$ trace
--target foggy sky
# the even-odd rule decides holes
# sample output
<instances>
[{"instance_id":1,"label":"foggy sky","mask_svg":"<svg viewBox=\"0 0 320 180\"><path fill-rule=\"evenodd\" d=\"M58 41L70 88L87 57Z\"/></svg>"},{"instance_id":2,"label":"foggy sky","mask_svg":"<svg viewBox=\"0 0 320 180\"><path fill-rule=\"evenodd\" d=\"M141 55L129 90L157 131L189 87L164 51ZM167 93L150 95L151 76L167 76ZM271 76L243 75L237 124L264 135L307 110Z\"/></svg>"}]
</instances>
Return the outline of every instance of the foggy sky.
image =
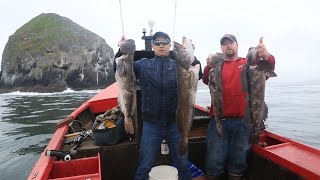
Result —
<instances>
[{"instance_id":1,"label":"foggy sky","mask_svg":"<svg viewBox=\"0 0 320 180\"><path fill-rule=\"evenodd\" d=\"M267 1L245 0L240 1L234 0L221 1L205 0L134 0L121 0L124 29L124 36L135 39L137 44L137 49L144 49L144 43L141 39L143 27L149 31L148 20L155 21L154 31L166 31L175 41L181 41L181 36L186 36L192 39L196 47L195 54L204 67L206 57L211 53L220 52L219 40L226 33L234 34L238 38L240 56L245 56L249 47L258 45L259 36L263 36L266 47L276 58L276 72L278 76L275 81L289 81L297 79L307 79L320 77L317 72L320 64L318 58L320 35L320 22L318 18L320 14L316 5L316 0L301 0L285 1L271 0ZM51 1L47 0L31 0L27 1L11 0L1 2L0 19L1 24L0 49L1 55L9 37L20 27L41 13L55 13L68 18L83 27L101 36L116 51L118 41L122 35L122 31L119 0L70 0L66 1L60 0Z\"/></svg>"}]
</instances>

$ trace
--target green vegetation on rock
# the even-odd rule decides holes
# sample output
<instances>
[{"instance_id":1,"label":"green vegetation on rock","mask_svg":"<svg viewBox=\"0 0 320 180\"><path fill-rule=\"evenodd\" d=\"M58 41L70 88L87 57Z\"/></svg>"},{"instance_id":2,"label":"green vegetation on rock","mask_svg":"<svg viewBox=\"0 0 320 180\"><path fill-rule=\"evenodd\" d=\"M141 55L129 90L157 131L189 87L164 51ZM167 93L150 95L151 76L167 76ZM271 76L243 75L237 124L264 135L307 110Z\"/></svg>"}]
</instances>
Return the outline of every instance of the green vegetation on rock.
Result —
<instances>
[{"instance_id":1,"label":"green vegetation on rock","mask_svg":"<svg viewBox=\"0 0 320 180\"><path fill-rule=\"evenodd\" d=\"M57 86L64 88L68 87L81 89L82 88L92 88L104 86L108 81L109 85L114 79L107 76L113 76L112 66L113 56L113 50L106 44L105 40L94 33L84 28L65 17L52 13L44 13L32 19L17 30L14 34L10 36L3 53L1 66L2 70L2 74L0 81L0 88L13 88L29 86L48 86L49 88Z\"/></svg>"}]
</instances>

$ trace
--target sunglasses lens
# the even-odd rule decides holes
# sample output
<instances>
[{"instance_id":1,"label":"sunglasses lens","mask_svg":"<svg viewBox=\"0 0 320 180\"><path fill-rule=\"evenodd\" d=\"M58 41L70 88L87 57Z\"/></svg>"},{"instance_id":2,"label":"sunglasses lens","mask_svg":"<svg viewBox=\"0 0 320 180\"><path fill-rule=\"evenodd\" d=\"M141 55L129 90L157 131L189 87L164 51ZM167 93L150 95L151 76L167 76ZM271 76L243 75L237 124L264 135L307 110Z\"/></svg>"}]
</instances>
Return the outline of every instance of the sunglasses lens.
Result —
<instances>
[{"instance_id":1,"label":"sunglasses lens","mask_svg":"<svg viewBox=\"0 0 320 180\"><path fill-rule=\"evenodd\" d=\"M163 42L163 45L168 45L170 42L166 40L166 41Z\"/></svg>"},{"instance_id":2,"label":"sunglasses lens","mask_svg":"<svg viewBox=\"0 0 320 180\"><path fill-rule=\"evenodd\" d=\"M152 43L156 46L160 46L162 44L163 45L167 45L171 42L167 40L162 40L160 41L155 41Z\"/></svg>"},{"instance_id":3,"label":"sunglasses lens","mask_svg":"<svg viewBox=\"0 0 320 180\"><path fill-rule=\"evenodd\" d=\"M160 46L161 44L161 42L154 42L153 44L157 46Z\"/></svg>"}]
</instances>

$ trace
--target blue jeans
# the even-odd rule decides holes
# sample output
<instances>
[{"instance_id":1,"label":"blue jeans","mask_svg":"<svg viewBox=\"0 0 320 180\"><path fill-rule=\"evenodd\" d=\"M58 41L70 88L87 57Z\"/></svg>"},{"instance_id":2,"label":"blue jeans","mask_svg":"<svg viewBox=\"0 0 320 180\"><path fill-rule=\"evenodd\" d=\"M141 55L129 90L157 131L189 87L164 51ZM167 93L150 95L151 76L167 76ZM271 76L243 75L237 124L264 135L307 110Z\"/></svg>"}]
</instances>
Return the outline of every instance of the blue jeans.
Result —
<instances>
[{"instance_id":1,"label":"blue jeans","mask_svg":"<svg viewBox=\"0 0 320 180\"><path fill-rule=\"evenodd\" d=\"M225 167L229 173L241 175L247 168L247 155L251 147L250 141L251 131L252 125L248 123L242 118L233 118L231 119L222 120L222 137L219 137L216 130L216 125L215 120L211 120L208 128L207 137L206 171L209 176L218 176L224 173Z\"/></svg>"},{"instance_id":2,"label":"blue jeans","mask_svg":"<svg viewBox=\"0 0 320 180\"><path fill-rule=\"evenodd\" d=\"M135 176L135 180L148 180L148 175L151 169L154 165L157 158L160 152L160 146L163 139L165 139L169 147L169 153L175 165L178 170L179 175L179 179L186 180L191 180L191 173L188 167L189 164L187 155L183 156L179 156L178 151L178 144L180 136L177 126L176 122L165 123L164 121L155 123L153 122L145 122L144 120L143 125L142 135L140 145L140 154L138 167Z\"/></svg>"}]
</instances>

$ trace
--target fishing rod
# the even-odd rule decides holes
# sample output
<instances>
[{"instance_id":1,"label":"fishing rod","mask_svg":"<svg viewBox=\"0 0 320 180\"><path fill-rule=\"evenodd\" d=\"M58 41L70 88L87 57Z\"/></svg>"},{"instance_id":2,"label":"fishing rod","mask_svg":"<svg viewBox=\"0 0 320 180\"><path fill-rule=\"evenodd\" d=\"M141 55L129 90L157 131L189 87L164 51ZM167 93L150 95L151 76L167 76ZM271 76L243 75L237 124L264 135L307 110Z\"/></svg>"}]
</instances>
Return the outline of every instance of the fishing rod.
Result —
<instances>
[{"instance_id":1,"label":"fishing rod","mask_svg":"<svg viewBox=\"0 0 320 180\"><path fill-rule=\"evenodd\" d=\"M122 9L122 5L121 0L119 0L120 12L121 21L122 29L122 35L125 36L124 29L123 16Z\"/></svg>"},{"instance_id":2,"label":"fishing rod","mask_svg":"<svg viewBox=\"0 0 320 180\"><path fill-rule=\"evenodd\" d=\"M51 150L47 149L45 153L45 155L51 157L55 157L59 160L69 161L75 157L77 153L77 150L76 150L88 137L92 137L93 132L96 130L103 121L102 117L98 119L96 119L91 129L84 131L81 132L79 136L75 138L65 142L64 144L70 145L73 144L74 146L68 151L67 152L58 150Z\"/></svg>"},{"instance_id":3,"label":"fishing rod","mask_svg":"<svg viewBox=\"0 0 320 180\"><path fill-rule=\"evenodd\" d=\"M84 131L82 131L80 135L77 137L71 140L65 142L65 144L69 145L74 144L74 145L71 149L71 151L77 149L81 144L83 142L89 137L92 137L93 133L99 126L103 121L104 116L103 118L96 118L96 119L93 124L91 129Z\"/></svg>"},{"instance_id":4,"label":"fishing rod","mask_svg":"<svg viewBox=\"0 0 320 180\"><path fill-rule=\"evenodd\" d=\"M172 17L174 18L173 21L173 28L172 41L176 40L175 39L175 31L176 17L177 3L178 0L175 0L174 12L174 16Z\"/></svg>"},{"instance_id":5,"label":"fishing rod","mask_svg":"<svg viewBox=\"0 0 320 180\"><path fill-rule=\"evenodd\" d=\"M50 150L48 148L45 152L45 155L48 156L56 157L58 161L59 160L69 161L74 158L77 153L77 151L76 150L72 150L68 152L61 151L57 150Z\"/></svg>"}]
</instances>

